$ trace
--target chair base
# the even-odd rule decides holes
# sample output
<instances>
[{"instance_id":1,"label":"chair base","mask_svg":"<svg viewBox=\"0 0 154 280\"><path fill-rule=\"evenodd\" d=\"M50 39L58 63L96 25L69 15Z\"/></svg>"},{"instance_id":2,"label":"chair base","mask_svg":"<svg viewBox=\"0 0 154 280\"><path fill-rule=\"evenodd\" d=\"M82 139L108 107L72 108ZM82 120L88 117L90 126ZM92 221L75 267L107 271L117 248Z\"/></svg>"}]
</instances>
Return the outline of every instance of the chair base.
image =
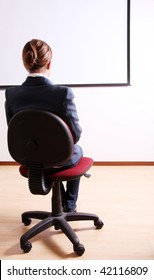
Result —
<instances>
[{"instance_id":1,"label":"chair base","mask_svg":"<svg viewBox=\"0 0 154 280\"><path fill-rule=\"evenodd\" d=\"M90 220L94 221L94 225L95 225L97 229L99 229L103 227L103 223L99 218L97 215L80 212L76 212L66 213L62 212L60 215L54 216L50 212L40 211L27 211L29 212L24 212L22 215L22 221L25 225L29 225L31 222L31 218L39 219L43 220L41 221L35 225L24 234L22 236L20 240L21 249L23 249L26 253L30 251L32 247L31 243L29 242L29 238L30 239L48 228L54 226L55 230L57 230L61 229L72 243L76 254L81 256L84 252L85 251L84 247L80 242L76 234L71 227L68 222L73 221Z\"/></svg>"},{"instance_id":2,"label":"chair base","mask_svg":"<svg viewBox=\"0 0 154 280\"><path fill-rule=\"evenodd\" d=\"M41 221L35 225L24 234L21 236L20 241L20 245L24 252L27 253L31 250L32 246L30 241L28 240L50 227L54 226L55 230L62 230L63 232L73 244L74 251L77 255L81 256L84 253L85 249L83 245L80 242L76 234L68 222L75 221L80 221L91 220L95 223L94 224L97 229L101 229L104 225L97 215L88 213L80 212L62 212L61 199L60 182L55 182L52 192L52 210L51 212L43 211L27 211L22 214L22 221L26 226L30 225L31 221L32 218L36 219L40 219Z\"/></svg>"}]
</instances>

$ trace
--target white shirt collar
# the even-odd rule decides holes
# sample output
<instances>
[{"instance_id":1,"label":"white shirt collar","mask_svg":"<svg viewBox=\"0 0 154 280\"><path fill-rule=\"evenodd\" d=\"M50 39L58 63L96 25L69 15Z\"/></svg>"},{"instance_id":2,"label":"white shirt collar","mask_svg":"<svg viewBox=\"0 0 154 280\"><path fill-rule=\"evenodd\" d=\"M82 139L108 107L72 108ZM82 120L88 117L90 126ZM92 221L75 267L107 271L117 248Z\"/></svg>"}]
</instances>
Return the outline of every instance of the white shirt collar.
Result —
<instances>
[{"instance_id":1,"label":"white shirt collar","mask_svg":"<svg viewBox=\"0 0 154 280\"><path fill-rule=\"evenodd\" d=\"M43 73L32 73L28 74L28 77L44 77L48 79L49 79L49 77Z\"/></svg>"}]
</instances>

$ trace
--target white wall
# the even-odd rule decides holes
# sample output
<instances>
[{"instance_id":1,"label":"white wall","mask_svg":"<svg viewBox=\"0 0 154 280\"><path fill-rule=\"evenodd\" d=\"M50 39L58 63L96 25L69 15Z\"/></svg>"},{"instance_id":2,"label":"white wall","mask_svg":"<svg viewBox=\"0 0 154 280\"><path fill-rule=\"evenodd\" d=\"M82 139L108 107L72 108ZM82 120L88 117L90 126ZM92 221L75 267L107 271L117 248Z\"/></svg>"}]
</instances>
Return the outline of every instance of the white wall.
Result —
<instances>
[{"instance_id":1,"label":"white wall","mask_svg":"<svg viewBox=\"0 0 154 280\"><path fill-rule=\"evenodd\" d=\"M83 128L83 133L80 142L83 148L85 155L93 157L95 161L154 161L154 67L154 38L153 34L154 26L154 0L132 0L131 3L131 87L89 88L74 88L75 99L81 124ZM10 159L7 151L6 140L6 125L3 107L4 97L4 92L0 92L0 104L1 108L0 115L0 129L1 133L0 138L0 161L6 161Z\"/></svg>"}]
</instances>

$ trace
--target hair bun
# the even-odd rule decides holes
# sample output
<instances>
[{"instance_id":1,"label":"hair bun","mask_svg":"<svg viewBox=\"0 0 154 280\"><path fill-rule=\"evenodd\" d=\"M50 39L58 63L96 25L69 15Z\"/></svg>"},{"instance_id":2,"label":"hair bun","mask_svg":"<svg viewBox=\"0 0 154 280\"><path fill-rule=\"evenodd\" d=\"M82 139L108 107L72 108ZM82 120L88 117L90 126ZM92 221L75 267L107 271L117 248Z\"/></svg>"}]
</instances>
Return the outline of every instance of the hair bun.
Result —
<instances>
[{"instance_id":1,"label":"hair bun","mask_svg":"<svg viewBox=\"0 0 154 280\"><path fill-rule=\"evenodd\" d=\"M24 46L22 55L25 68L30 72L40 69L46 65L51 61L52 55L52 51L48 44L43 41L35 39L34 39L30 41Z\"/></svg>"}]
</instances>

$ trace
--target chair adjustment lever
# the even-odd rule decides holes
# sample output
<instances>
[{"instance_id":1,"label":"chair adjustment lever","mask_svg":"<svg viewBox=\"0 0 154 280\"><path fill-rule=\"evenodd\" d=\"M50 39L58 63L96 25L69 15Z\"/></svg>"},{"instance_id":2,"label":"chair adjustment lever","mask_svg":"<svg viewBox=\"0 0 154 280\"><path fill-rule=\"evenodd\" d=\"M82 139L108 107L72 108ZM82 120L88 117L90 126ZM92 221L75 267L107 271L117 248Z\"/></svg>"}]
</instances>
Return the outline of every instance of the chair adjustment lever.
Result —
<instances>
[{"instance_id":1,"label":"chair adjustment lever","mask_svg":"<svg viewBox=\"0 0 154 280\"><path fill-rule=\"evenodd\" d=\"M84 175L86 178L90 178L91 176L91 174L87 173L84 174Z\"/></svg>"}]
</instances>

